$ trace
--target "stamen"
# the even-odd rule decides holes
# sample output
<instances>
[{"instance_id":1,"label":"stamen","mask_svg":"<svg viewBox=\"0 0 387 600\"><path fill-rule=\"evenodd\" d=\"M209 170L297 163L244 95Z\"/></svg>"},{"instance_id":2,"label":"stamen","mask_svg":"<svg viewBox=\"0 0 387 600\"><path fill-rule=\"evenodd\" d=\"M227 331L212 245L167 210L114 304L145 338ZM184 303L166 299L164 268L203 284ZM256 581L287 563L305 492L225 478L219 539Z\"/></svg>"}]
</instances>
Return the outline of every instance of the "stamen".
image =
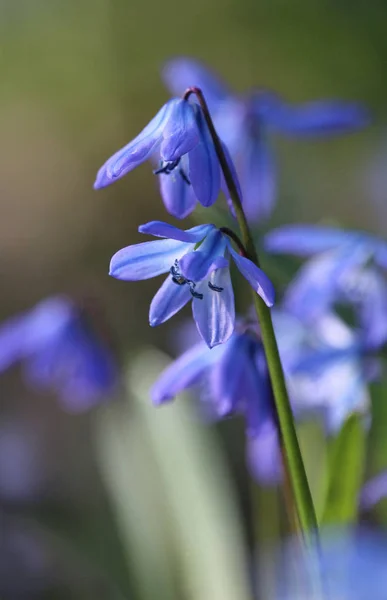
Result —
<instances>
[{"instance_id":1,"label":"stamen","mask_svg":"<svg viewBox=\"0 0 387 600\"><path fill-rule=\"evenodd\" d=\"M176 159L178 160L172 161L161 161L158 169L153 171L153 174L157 175L162 174L171 174L174 169L178 166L180 162L180 158Z\"/></svg>"},{"instance_id":2,"label":"stamen","mask_svg":"<svg viewBox=\"0 0 387 600\"><path fill-rule=\"evenodd\" d=\"M193 297L198 299L203 300L203 294L198 292L196 292L194 288L190 286L190 290L191 294Z\"/></svg>"},{"instance_id":3,"label":"stamen","mask_svg":"<svg viewBox=\"0 0 387 600\"><path fill-rule=\"evenodd\" d=\"M181 159L180 158L174 161L160 161L160 167L152 172L156 175L163 174L170 175L176 168L179 164ZM178 171L183 180L187 185L192 185L188 177L183 169L179 167Z\"/></svg>"},{"instance_id":4,"label":"stamen","mask_svg":"<svg viewBox=\"0 0 387 600\"><path fill-rule=\"evenodd\" d=\"M209 281L208 283L208 287L212 290L216 292L221 292L225 289L222 287L216 286Z\"/></svg>"},{"instance_id":5,"label":"stamen","mask_svg":"<svg viewBox=\"0 0 387 600\"><path fill-rule=\"evenodd\" d=\"M203 300L203 294L195 291L196 286L195 282L184 277L180 272L178 260L176 259L170 269L170 273L172 277L172 281L177 285L185 285L185 284L189 285L191 295L195 298Z\"/></svg>"},{"instance_id":6,"label":"stamen","mask_svg":"<svg viewBox=\"0 0 387 600\"><path fill-rule=\"evenodd\" d=\"M170 273L172 276L172 280L175 284L179 285L183 285L187 283L188 281L181 274L179 268L178 260L176 259L174 263L174 265L172 265L170 269Z\"/></svg>"},{"instance_id":7,"label":"stamen","mask_svg":"<svg viewBox=\"0 0 387 600\"><path fill-rule=\"evenodd\" d=\"M188 177L182 168L181 169L180 167L179 172L183 180L187 185L191 185L191 183Z\"/></svg>"}]
</instances>

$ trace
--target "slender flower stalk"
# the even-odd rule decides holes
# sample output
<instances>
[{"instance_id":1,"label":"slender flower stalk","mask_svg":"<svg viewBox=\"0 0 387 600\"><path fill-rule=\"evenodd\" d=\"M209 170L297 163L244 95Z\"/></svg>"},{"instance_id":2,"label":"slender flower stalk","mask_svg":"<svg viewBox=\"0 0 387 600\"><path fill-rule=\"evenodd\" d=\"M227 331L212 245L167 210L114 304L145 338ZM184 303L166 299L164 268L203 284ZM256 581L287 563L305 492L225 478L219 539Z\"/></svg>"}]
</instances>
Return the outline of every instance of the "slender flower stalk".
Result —
<instances>
[{"instance_id":1,"label":"slender flower stalk","mask_svg":"<svg viewBox=\"0 0 387 600\"><path fill-rule=\"evenodd\" d=\"M275 402L282 444L292 489L297 514L303 536L307 539L311 533L317 533L317 520L299 445L290 404L286 387L285 380L274 331L270 311L262 300L257 294L253 292L253 299L260 326ZM243 243L249 259L259 266L259 261L252 237L242 205L239 193L231 171L221 142L216 131L203 94L199 88L191 87L184 93L184 100L194 93L198 100L206 120L229 192L240 229Z\"/></svg>"}]
</instances>

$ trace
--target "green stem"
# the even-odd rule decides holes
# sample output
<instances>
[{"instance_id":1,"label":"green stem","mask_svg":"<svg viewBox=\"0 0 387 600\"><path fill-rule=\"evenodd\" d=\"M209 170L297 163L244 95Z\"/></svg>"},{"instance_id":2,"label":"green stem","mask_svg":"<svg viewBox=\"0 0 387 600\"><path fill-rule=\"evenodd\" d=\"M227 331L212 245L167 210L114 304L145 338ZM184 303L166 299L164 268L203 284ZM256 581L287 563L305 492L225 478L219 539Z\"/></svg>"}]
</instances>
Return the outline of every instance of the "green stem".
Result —
<instances>
[{"instance_id":1,"label":"green stem","mask_svg":"<svg viewBox=\"0 0 387 600\"><path fill-rule=\"evenodd\" d=\"M284 375L274 332L270 310L258 294L253 291L253 299L260 326L274 397L280 431L280 435L285 455L296 510L303 534L307 539L312 532L316 536L318 527L316 515L297 437L292 411L287 392ZM229 167L222 145L215 128L204 97L200 89L194 87L188 89L183 97L187 99L191 94L195 94L203 111L230 194L241 233L242 240L249 258L259 267L259 260L234 179Z\"/></svg>"}]
</instances>

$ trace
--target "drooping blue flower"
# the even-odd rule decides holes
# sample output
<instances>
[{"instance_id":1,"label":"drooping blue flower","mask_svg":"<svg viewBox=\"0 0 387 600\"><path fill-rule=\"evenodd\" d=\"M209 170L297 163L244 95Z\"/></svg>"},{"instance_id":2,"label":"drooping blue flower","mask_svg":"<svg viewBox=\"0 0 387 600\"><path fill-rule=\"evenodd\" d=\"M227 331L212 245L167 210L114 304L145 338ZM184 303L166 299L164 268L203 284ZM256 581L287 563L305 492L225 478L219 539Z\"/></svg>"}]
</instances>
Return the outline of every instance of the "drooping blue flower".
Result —
<instances>
[{"instance_id":1,"label":"drooping blue flower","mask_svg":"<svg viewBox=\"0 0 387 600\"><path fill-rule=\"evenodd\" d=\"M163 71L163 78L168 88L176 95L183 93L186 88L193 86L201 88L207 100L218 133L229 149L236 166L242 189L245 210L250 220L260 221L270 216L275 203L277 194L277 169L270 145L270 137L274 132L289 137L303 138L314 137L318 138L347 133L363 127L369 123L369 114L359 103L325 100L296 104L290 104L274 93L268 90L254 90L246 95L239 95L233 92L212 72L198 61L188 58L174 58L167 63Z\"/></svg>"},{"instance_id":2,"label":"drooping blue flower","mask_svg":"<svg viewBox=\"0 0 387 600\"><path fill-rule=\"evenodd\" d=\"M277 431L273 414L273 400L264 351L256 327L239 322L236 330L227 342L210 350L203 342L196 343L186 351L165 370L153 386L151 393L154 404L159 405L171 400L182 391L195 387L198 389L207 414L216 419L220 419L234 415L242 415L246 420L247 446L247 459L252 473L261 483L274 485L281 480L282 472Z\"/></svg>"},{"instance_id":3,"label":"drooping blue flower","mask_svg":"<svg viewBox=\"0 0 387 600\"><path fill-rule=\"evenodd\" d=\"M94 185L95 189L106 187L149 159L157 160L160 166L153 172L159 176L161 194L168 212L178 218L183 218L190 214L198 201L205 207L212 205L218 197L221 186L221 173L218 158L202 110L198 104L179 98L173 98L164 105L157 114L138 136L108 159L99 171Z\"/></svg>"},{"instance_id":4,"label":"drooping blue flower","mask_svg":"<svg viewBox=\"0 0 387 600\"><path fill-rule=\"evenodd\" d=\"M387 284L384 271L387 267L387 244L377 237L357 232L348 232L337 229L312 226L288 226L271 232L265 239L266 249L271 252L288 252L296 255L313 257L301 269L287 289L283 303L286 310L306 321L312 321L331 309L335 303L346 303L352 305L356 312L363 344L370 350L381 346L387 339Z\"/></svg>"},{"instance_id":5,"label":"drooping blue flower","mask_svg":"<svg viewBox=\"0 0 387 600\"><path fill-rule=\"evenodd\" d=\"M370 399L367 382L375 375L368 367L367 355L358 333L351 330L335 313L327 313L312 322L305 322L284 311L277 311L274 315L274 325L293 409L297 417L321 416L328 434L336 434L350 415L356 413L368 416L370 405Z\"/></svg>"},{"instance_id":6,"label":"drooping blue flower","mask_svg":"<svg viewBox=\"0 0 387 600\"><path fill-rule=\"evenodd\" d=\"M59 296L41 302L31 310L19 316L10 319L0 327L0 371L4 371L17 362L22 362L25 377L28 383L39 389L49 390L58 394L61 403L66 409L77 412L87 409L105 397L114 390L117 380L117 369L111 352L91 326L82 310L68 298Z\"/></svg>"},{"instance_id":7,"label":"drooping blue flower","mask_svg":"<svg viewBox=\"0 0 387 600\"><path fill-rule=\"evenodd\" d=\"M168 276L151 302L149 318L151 327L158 325L169 319L191 300L194 320L202 337L210 348L223 343L230 337L234 329L235 317L234 295L229 270L229 260L231 256L240 272L269 307L274 304L274 290L272 284L264 272L248 259L238 254L233 248L227 235L213 225L200 225L184 231L173 226L159 221L153 221L139 227L138 231L166 239L133 245L118 251L111 260L110 273L113 277L129 281L148 279L168 272Z\"/></svg>"}]
</instances>

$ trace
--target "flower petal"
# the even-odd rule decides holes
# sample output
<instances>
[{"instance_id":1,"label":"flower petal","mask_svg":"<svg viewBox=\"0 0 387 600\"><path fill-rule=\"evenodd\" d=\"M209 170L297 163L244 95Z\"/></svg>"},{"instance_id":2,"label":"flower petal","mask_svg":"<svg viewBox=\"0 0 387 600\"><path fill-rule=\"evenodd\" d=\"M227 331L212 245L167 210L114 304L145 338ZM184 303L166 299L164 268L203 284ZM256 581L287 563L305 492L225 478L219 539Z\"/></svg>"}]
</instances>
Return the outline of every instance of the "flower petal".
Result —
<instances>
[{"instance_id":1,"label":"flower petal","mask_svg":"<svg viewBox=\"0 0 387 600\"><path fill-rule=\"evenodd\" d=\"M387 269L387 243L383 240L379 240L381 239L371 236L374 242L375 248L375 252L374 259L377 264L383 269Z\"/></svg>"},{"instance_id":2,"label":"flower petal","mask_svg":"<svg viewBox=\"0 0 387 600\"><path fill-rule=\"evenodd\" d=\"M193 190L192 185L187 184L179 172L173 172L170 174L165 174L161 173L159 176L160 191L165 207L169 214L179 219L183 219L193 212L197 204L197 200Z\"/></svg>"},{"instance_id":3,"label":"flower petal","mask_svg":"<svg viewBox=\"0 0 387 600\"><path fill-rule=\"evenodd\" d=\"M333 304L345 296L349 299L349 286L354 287L354 268L364 263L370 256L368 247L360 244L350 243L329 252L325 252L311 258L300 270L287 289L283 303L284 307L291 313L297 316L302 320L313 320L331 308Z\"/></svg>"},{"instance_id":4,"label":"flower petal","mask_svg":"<svg viewBox=\"0 0 387 600\"><path fill-rule=\"evenodd\" d=\"M291 136L326 136L345 133L364 127L370 123L370 116L368 110L363 106L357 103L344 102L331 100L322 100L309 102L298 105L294 105L280 101L272 104L271 109L266 111L265 118L266 125L279 132Z\"/></svg>"},{"instance_id":5,"label":"flower petal","mask_svg":"<svg viewBox=\"0 0 387 600\"><path fill-rule=\"evenodd\" d=\"M35 352L57 338L66 327L72 318L73 309L73 305L71 301L64 297L59 296L50 298L39 303L31 310L19 316L14 317L5 322L0 328L0 372L6 369L16 361L28 357Z\"/></svg>"},{"instance_id":6,"label":"flower petal","mask_svg":"<svg viewBox=\"0 0 387 600\"><path fill-rule=\"evenodd\" d=\"M349 232L338 228L324 227L316 225L288 225L274 230L265 236L264 244L266 251L276 253L289 253L298 256L307 256L332 249L343 244L354 241L361 243L368 242L366 235L359 232Z\"/></svg>"},{"instance_id":7,"label":"flower petal","mask_svg":"<svg viewBox=\"0 0 387 600\"><path fill-rule=\"evenodd\" d=\"M128 144L119 150L111 157L106 162L99 170L94 185L94 189L99 189L107 186L123 176L149 158L161 140L163 130L168 120L171 110L178 99L172 99L163 106L156 115L137 137Z\"/></svg>"},{"instance_id":8,"label":"flower petal","mask_svg":"<svg viewBox=\"0 0 387 600\"><path fill-rule=\"evenodd\" d=\"M187 279L196 282L200 281L207 277L210 273L216 269L229 267L229 263L227 259L222 256L217 256L214 258L199 250L197 250L186 254L180 259L179 264L181 274Z\"/></svg>"},{"instance_id":9,"label":"flower petal","mask_svg":"<svg viewBox=\"0 0 387 600\"><path fill-rule=\"evenodd\" d=\"M161 144L160 151L161 158L166 161L174 161L179 159L185 154L194 148L199 142L199 133L196 121L195 114L193 107L187 100L180 99L174 103L170 112L168 120L163 130L163 140Z\"/></svg>"},{"instance_id":10,"label":"flower petal","mask_svg":"<svg viewBox=\"0 0 387 600\"><path fill-rule=\"evenodd\" d=\"M239 180L234 163L232 159L229 151L226 145L221 141L222 146L230 172L236 188L240 200L243 204L243 199L242 192ZM227 199L228 205L232 215L235 217L235 211L228 186L224 177L223 171L221 169L221 189Z\"/></svg>"},{"instance_id":11,"label":"flower petal","mask_svg":"<svg viewBox=\"0 0 387 600\"><path fill-rule=\"evenodd\" d=\"M209 381L211 393L211 397L215 404L215 410L218 417L224 417L237 410L240 399L240 392L242 383L245 373L245 368L246 362L249 358L248 353L249 341L247 335L241 335L235 334L223 345L224 351L220 359L213 366L209 375Z\"/></svg>"},{"instance_id":12,"label":"flower petal","mask_svg":"<svg viewBox=\"0 0 387 600\"><path fill-rule=\"evenodd\" d=\"M208 280L204 280L197 288L198 293L203 293L203 299L193 297L193 315L199 332L204 340L210 348L223 343L229 339L233 332L235 323L235 314L234 295L230 275L229 268L222 268L212 272ZM222 288L221 292L209 289L208 282L217 287Z\"/></svg>"},{"instance_id":13,"label":"flower petal","mask_svg":"<svg viewBox=\"0 0 387 600\"><path fill-rule=\"evenodd\" d=\"M151 278L169 271L174 262L187 252L193 250L194 244L169 239L165 239L141 243L130 246L118 251L111 259L109 274L118 279L129 281L142 280Z\"/></svg>"},{"instance_id":14,"label":"flower petal","mask_svg":"<svg viewBox=\"0 0 387 600\"><path fill-rule=\"evenodd\" d=\"M296 364L289 379L290 389L294 410L301 415L311 413L322 412L325 419L325 426L328 433L337 433L349 415L355 412L367 414L370 404L370 400L368 388L364 379L360 362L355 356L353 348L349 348L347 353L343 351L317 351L304 358L300 356L298 365Z\"/></svg>"},{"instance_id":15,"label":"flower petal","mask_svg":"<svg viewBox=\"0 0 387 600\"><path fill-rule=\"evenodd\" d=\"M312 321L329 309L337 299L338 294L337 281L334 275L340 268L337 259L337 252L329 252L312 258L304 265L301 268L294 279L287 288L283 302L285 310L304 321Z\"/></svg>"},{"instance_id":16,"label":"flower petal","mask_svg":"<svg viewBox=\"0 0 387 600\"><path fill-rule=\"evenodd\" d=\"M245 397L245 403L244 412L246 423L246 435L253 437L260 434L262 428L268 421L273 419L273 405L272 390L269 378L266 357L262 345L255 343L250 350L250 360L246 362L246 366L245 375L241 387L241 397Z\"/></svg>"},{"instance_id":17,"label":"flower petal","mask_svg":"<svg viewBox=\"0 0 387 600\"><path fill-rule=\"evenodd\" d=\"M354 304L360 317L361 327L361 340L368 350L382 347L387 339L387 284L384 277L379 270L369 268L365 269L354 270L349 281L349 285L345 291L345 298Z\"/></svg>"},{"instance_id":18,"label":"flower petal","mask_svg":"<svg viewBox=\"0 0 387 600\"><path fill-rule=\"evenodd\" d=\"M361 492L359 501L360 505L363 510L369 510L375 506L380 500L384 499L387 495L387 471L383 471L374 477L365 484Z\"/></svg>"},{"instance_id":19,"label":"flower petal","mask_svg":"<svg viewBox=\"0 0 387 600\"><path fill-rule=\"evenodd\" d=\"M228 261L223 257L227 243L224 235L219 229L215 229L208 234L198 250L191 253L187 253L179 262L180 269L183 276L190 280L197 282L202 280L214 269L228 266Z\"/></svg>"},{"instance_id":20,"label":"flower petal","mask_svg":"<svg viewBox=\"0 0 387 600\"><path fill-rule=\"evenodd\" d=\"M189 285L178 285L173 282L171 276L168 276L154 297L151 303L149 317L149 322L152 327L156 326L166 321L179 311L192 298Z\"/></svg>"},{"instance_id":21,"label":"flower petal","mask_svg":"<svg viewBox=\"0 0 387 600\"><path fill-rule=\"evenodd\" d=\"M218 104L226 100L230 93L228 87L222 82L218 76L200 62L186 57L171 59L166 63L162 73L163 79L169 89L177 96L183 94L186 89L190 87L199 87L202 91L206 99L206 101L211 111L217 110Z\"/></svg>"},{"instance_id":22,"label":"flower petal","mask_svg":"<svg viewBox=\"0 0 387 600\"><path fill-rule=\"evenodd\" d=\"M261 428L259 434L253 437L249 436L247 440L247 460L251 474L261 485L274 486L282 482L283 472L279 442L278 433L273 420L267 420Z\"/></svg>"},{"instance_id":23,"label":"flower petal","mask_svg":"<svg viewBox=\"0 0 387 600\"><path fill-rule=\"evenodd\" d=\"M159 404L172 399L180 392L190 387L196 383L212 363L216 357L216 353L211 352L202 341L191 348L183 354L168 367L163 372L153 386L151 392L152 399L155 404Z\"/></svg>"},{"instance_id":24,"label":"flower petal","mask_svg":"<svg viewBox=\"0 0 387 600\"><path fill-rule=\"evenodd\" d=\"M112 392L117 382L117 372L112 355L106 346L102 343L83 319L78 315L56 338L49 341L29 358L25 365L24 374L29 384L41 389L49 389L57 392L64 408L72 412L82 412L99 402Z\"/></svg>"},{"instance_id":25,"label":"flower petal","mask_svg":"<svg viewBox=\"0 0 387 600\"><path fill-rule=\"evenodd\" d=\"M249 283L254 290L259 294L266 304L269 307L273 306L275 298L275 291L272 283L265 273L250 260L237 254L229 243L229 250L239 270Z\"/></svg>"},{"instance_id":26,"label":"flower petal","mask_svg":"<svg viewBox=\"0 0 387 600\"><path fill-rule=\"evenodd\" d=\"M212 225L202 225L196 226L188 230L181 230L174 226L161 221L152 221L139 226L138 231L142 233L152 235L158 237L168 238L171 240L194 243L200 242L214 226Z\"/></svg>"},{"instance_id":27,"label":"flower petal","mask_svg":"<svg viewBox=\"0 0 387 600\"><path fill-rule=\"evenodd\" d=\"M241 144L240 159L240 176L244 199L243 207L249 219L253 222L261 222L269 217L275 204L277 193L277 184L276 167L271 148L262 134L258 137L248 136L245 142Z\"/></svg>"},{"instance_id":28,"label":"flower petal","mask_svg":"<svg viewBox=\"0 0 387 600\"><path fill-rule=\"evenodd\" d=\"M200 135L200 142L190 152L188 156L189 162L189 171L188 176L198 201L205 207L211 206L216 200L220 191L220 168L218 159L211 136L208 129L202 110L199 106L194 105L197 123Z\"/></svg>"}]
</instances>

